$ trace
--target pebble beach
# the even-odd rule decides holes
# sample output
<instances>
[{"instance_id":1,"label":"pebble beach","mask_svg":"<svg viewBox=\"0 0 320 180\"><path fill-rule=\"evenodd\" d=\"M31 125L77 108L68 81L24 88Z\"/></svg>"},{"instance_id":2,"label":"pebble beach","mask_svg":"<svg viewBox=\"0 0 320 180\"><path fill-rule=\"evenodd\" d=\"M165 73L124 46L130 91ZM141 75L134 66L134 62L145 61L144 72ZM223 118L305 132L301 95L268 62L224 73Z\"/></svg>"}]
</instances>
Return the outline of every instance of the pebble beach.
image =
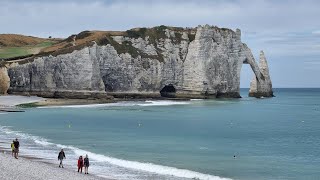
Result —
<instances>
[{"instance_id":1,"label":"pebble beach","mask_svg":"<svg viewBox=\"0 0 320 180\"><path fill-rule=\"evenodd\" d=\"M106 180L103 178L91 175L87 175L83 173L81 174L73 170L65 168L60 168L56 165L46 163L22 157L19 157L19 159L14 159L9 152L5 153L1 152L0 157L1 161L0 162L0 179L3 180L63 180L67 179L86 180Z\"/></svg>"}]
</instances>

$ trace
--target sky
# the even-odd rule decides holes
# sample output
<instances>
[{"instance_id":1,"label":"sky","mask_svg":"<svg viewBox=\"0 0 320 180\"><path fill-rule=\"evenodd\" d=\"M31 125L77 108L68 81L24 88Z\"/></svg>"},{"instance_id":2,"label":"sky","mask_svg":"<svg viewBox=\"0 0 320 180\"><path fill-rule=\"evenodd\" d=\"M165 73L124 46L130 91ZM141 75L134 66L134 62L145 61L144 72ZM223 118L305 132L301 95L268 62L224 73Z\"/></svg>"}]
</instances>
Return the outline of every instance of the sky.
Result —
<instances>
[{"instance_id":1,"label":"sky","mask_svg":"<svg viewBox=\"0 0 320 180\"><path fill-rule=\"evenodd\" d=\"M161 25L184 27L194 27L207 24L234 29L239 28L242 32L242 42L247 43L258 61L259 51L264 49L269 65L273 87L320 87L320 1L314 0L208 0L93 0L0 0L0 34L11 33L37 36L42 37L67 37L85 30L125 30L137 27L151 27ZM241 87L248 87L253 76L249 66L244 64L241 74Z\"/></svg>"}]
</instances>

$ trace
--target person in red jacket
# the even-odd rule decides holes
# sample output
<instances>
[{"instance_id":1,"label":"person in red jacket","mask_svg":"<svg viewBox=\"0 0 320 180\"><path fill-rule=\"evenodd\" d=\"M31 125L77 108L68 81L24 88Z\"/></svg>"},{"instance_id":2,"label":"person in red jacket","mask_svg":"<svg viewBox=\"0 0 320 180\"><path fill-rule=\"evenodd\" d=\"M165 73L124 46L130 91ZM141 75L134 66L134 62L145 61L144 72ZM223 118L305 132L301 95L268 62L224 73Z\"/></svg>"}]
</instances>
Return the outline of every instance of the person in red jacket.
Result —
<instances>
[{"instance_id":1,"label":"person in red jacket","mask_svg":"<svg viewBox=\"0 0 320 180\"><path fill-rule=\"evenodd\" d=\"M82 156L80 156L78 160L78 173L80 169L81 174L82 172L82 171L84 163Z\"/></svg>"}]
</instances>

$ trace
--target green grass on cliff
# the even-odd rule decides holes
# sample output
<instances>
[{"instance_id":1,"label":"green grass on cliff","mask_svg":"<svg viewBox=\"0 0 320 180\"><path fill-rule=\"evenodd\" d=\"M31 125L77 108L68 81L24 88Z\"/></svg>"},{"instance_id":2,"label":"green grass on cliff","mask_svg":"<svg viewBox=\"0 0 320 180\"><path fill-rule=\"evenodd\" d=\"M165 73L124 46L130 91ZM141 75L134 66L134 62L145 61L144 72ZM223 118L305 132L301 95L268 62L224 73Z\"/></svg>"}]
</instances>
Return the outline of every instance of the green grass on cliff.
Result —
<instances>
[{"instance_id":1,"label":"green grass on cliff","mask_svg":"<svg viewBox=\"0 0 320 180\"><path fill-rule=\"evenodd\" d=\"M41 49L51 46L53 43L54 42L46 41L48 42L43 42L33 46L14 47L0 47L0 59L4 59L17 57L31 55L31 54L35 54L39 53Z\"/></svg>"},{"instance_id":2,"label":"green grass on cliff","mask_svg":"<svg viewBox=\"0 0 320 180\"><path fill-rule=\"evenodd\" d=\"M149 55L144 53L138 49L134 47L130 41L125 41L121 44L120 44L114 40L113 39L113 38L109 36L105 36L107 37L101 39L98 42L99 45L103 45L110 44L114 47L118 54L129 53L133 58L137 58L139 55L143 58L146 58L157 59L161 62L163 62L163 56L160 52L159 50L158 54L160 55ZM150 68L147 65L143 67L146 68ZM139 36L137 37L142 37L140 36Z\"/></svg>"},{"instance_id":3,"label":"green grass on cliff","mask_svg":"<svg viewBox=\"0 0 320 180\"><path fill-rule=\"evenodd\" d=\"M157 41L162 38L163 39L165 39L166 38L165 31L168 27L163 25L148 29L146 28L141 28L133 30L127 30L127 36L133 38L138 38L140 37L144 39L147 36L149 36L149 40L152 44L156 44Z\"/></svg>"},{"instance_id":4,"label":"green grass on cliff","mask_svg":"<svg viewBox=\"0 0 320 180\"><path fill-rule=\"evenodd\" d=\"M0 58L10 58L20 56L24 56L30 54L27 48L21 47L6 47L4 48L0 48Z\"/></svg>"}]
</instances>

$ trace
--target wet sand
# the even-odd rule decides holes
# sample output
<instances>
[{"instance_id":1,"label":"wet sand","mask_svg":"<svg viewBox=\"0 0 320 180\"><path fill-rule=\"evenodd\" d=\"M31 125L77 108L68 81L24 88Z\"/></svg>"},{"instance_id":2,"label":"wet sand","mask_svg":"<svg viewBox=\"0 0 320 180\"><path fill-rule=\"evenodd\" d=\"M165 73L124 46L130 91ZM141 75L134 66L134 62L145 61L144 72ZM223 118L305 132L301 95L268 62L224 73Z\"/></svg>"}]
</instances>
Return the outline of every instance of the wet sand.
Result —
<instances>
[{"instance_id":1,"label":"wet sand","mask_svg":"<svg viewBox=\"0 0 320 180\"><path fill-rule=\"evenodd\" d=\"M22 96L10 95L6 95L4 96L0 96L0 108L8 108L13 107L20 104L28 103L32 103L41 101L45 100L44 98L33 96Z\"/></svg>"},{"instance_id":2,"label":"wet sand","mask_svg":"<svg viewBox=\"0 0 320 180\"><path fill-rule=\"evenodd\" d=\"M106 99L53 99L50 98L37 102L34 103L35 106L54 106L71 105L79 105L94 104L98 104L111 103L115 102L114 100Z\"/></svg>"},{"instance_id":3,"label":"wet sand","mask_svg":"<svg viewBox=\"0 0 320 180\"><path fill-rule=\"evenodd\" d=\"M3 111L9 111L14 110L18 111L17 107L15 106L20 105L22 106L20 107L27 107L48 106L53 106L72 105L80 105L93 104L97 104L112 103L117 101L110 99L64 99L44 98L33 96L27 97L29 96L11 95L7 95L5 96L0 96L0 112Z\"/></svg>"}]
</instances>

